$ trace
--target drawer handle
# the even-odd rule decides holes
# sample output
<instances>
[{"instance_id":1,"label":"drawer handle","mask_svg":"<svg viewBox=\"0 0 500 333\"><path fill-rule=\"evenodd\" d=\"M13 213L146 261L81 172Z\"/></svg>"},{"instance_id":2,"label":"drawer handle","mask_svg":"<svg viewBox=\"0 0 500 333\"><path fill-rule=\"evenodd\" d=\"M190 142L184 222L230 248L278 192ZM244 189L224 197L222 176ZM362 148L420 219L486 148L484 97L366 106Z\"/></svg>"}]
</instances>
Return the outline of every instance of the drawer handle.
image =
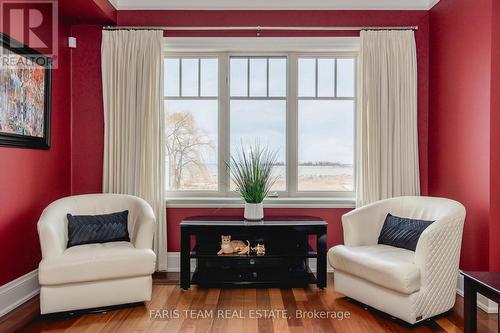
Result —
<instances>
[{"instance_id":1,"label":"drawer handle","mask_svg":"<svg viewBox=\"0 0 500 333\"><path fill-rule=\"evenodd\" d=\"M255 259L250 259L249 263L252 265L256 264L255 263Z\"/></svg>"}]
</instances>

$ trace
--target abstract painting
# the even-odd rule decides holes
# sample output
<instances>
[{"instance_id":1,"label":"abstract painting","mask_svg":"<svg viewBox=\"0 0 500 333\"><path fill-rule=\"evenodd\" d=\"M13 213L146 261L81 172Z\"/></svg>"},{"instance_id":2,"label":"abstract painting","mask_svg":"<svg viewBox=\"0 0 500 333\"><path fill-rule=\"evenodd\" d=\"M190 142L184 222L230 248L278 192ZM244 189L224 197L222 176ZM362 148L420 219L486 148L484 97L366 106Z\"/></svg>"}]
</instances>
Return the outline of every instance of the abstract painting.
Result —
<instances>
[{"instance_id":1,"label":"abstract painting","mask_svg":"<svg viewBox=\"0 0 500 333\"><path fill-rule=\"evenodd\" d=\"M50 62L47 58L33 50L26 47L11 47L10 39L3 34L0 55L0 145L31 148L49 149L49 141L50 87Z\"/></svg>"}]
</instances>

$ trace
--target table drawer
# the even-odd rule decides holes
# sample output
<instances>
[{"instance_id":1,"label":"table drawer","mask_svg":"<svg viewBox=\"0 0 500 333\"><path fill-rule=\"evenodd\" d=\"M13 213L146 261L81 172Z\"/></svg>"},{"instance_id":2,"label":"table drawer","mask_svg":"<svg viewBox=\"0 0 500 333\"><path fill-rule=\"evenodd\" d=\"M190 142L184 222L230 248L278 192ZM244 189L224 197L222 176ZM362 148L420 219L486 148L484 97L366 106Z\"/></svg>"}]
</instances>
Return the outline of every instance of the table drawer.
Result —
<instances>
[{"instance_id":1,"label":"table drawer","mask_svg":"<svg viewBox=\"0 0 500 333\"><path fill-rule=\"evenodd\" d=\"M213 268L228 269L241 267L245 267L249 268L254 267L264 268L269 267L282 267L280 268L288 267L291 265L295 266L306 261L302 258L289 258L265 257L266 256L260 257L253 256L251 257L233 257L225 256L218 258L202 259L198 259L198 267L203 268Z\"/></svg>"}]
</instances>

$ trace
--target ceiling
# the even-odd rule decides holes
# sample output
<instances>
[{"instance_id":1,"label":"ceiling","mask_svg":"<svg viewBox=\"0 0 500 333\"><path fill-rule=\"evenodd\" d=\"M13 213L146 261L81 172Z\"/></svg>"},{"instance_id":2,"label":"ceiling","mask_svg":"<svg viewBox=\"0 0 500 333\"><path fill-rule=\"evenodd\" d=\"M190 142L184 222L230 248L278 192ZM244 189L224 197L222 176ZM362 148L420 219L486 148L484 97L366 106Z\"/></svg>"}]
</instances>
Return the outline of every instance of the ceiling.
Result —
<instances>
[{"instance_id":1,"label":"ceiling","mask_svg":"<svg viewBox=\"0 0 500 333\"><path fill-rule=\"evenodd\" d=\"M440 0L109 0L114 7L119 10L246 10L351 10L427 10L433 7Z\"/></svg>"}]
</instances>

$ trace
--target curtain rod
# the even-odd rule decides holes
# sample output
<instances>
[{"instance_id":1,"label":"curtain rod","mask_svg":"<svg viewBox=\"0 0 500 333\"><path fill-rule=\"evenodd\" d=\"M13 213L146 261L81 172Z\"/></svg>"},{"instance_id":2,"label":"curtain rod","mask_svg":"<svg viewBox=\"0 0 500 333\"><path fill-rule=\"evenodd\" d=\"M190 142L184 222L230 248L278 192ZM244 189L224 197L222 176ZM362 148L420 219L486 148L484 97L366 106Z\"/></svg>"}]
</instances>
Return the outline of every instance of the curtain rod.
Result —
<instances>
[{"instance_id":1,"label":"curtain rod","mask_svg":"<svg viewBox=\"0 0 500 333\"><path fill-rule=\"evenodd\" d=\"M178 31L222 31L226 30L241 31L245 30L258 31L268 30L294 31L348 31L371 30L418 30L418 26L413 26L383 27L379 26L375 27L353 27L355 26L347 27L334 27L330 26L326 27L322 26L301 27L293 26L218 26L169 26L171 27L163 26L104 26L103 30L155 30Z\"/></svg>"}]
</instances>

